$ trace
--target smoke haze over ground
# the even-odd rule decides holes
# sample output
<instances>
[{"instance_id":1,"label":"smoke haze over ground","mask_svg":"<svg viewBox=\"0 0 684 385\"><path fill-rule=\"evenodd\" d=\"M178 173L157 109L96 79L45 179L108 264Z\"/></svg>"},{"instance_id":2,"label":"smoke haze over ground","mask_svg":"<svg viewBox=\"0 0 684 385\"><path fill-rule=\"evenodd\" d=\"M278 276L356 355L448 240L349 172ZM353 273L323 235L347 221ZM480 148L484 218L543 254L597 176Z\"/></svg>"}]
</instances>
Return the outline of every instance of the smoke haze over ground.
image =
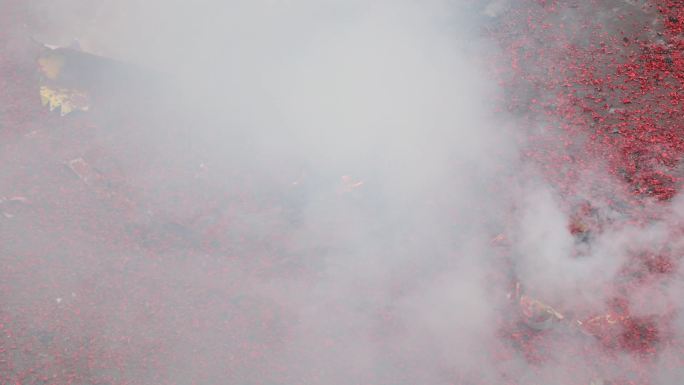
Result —
<instances>
[{"instance_id":1,"label":"smoke haze over ground","mask_svg":"<svg viewBox=\"0 0 684 385\"><path fill-rule=\"evenodd\" d=\"M516 36L532 36L532 47L552 51L537 62L560 60L567 43L536 40L529 24L538 12L551 12L550 26L566 23L572 43L593 42L577 21L589 8L532 2L486 1L266 1L82 1L0 0L3 45L0 122L0 264L0 327L8 341L0 343L0 382L31 384L610 384L674 384L683 379L676 369L684 324L678 314L682 290L677 226L682 223L681 198L629 200L610 162L582 148L591 135L573 130L589 127L533 108L522 114L512 103L529 97L536 106L556 97L551 87L515 86L516 72L529 58ZM76 38L84 51L119 60L150 76L139 82L128 77L92 84L93 104L88 112L59 116L41 109L34 58L38 49L30 40L67 47ZM630 257L670 258L661 278L649 278ZM633 2L591 2L598 20L618 20L608 12L639 9ZM538 82L557 68L530 65L526 74ZM634 338L629 327L645 331ZM566 108L560 101L549 112ZM568 161L553 164L555 155Z\"/></svg>"}]
</instances>

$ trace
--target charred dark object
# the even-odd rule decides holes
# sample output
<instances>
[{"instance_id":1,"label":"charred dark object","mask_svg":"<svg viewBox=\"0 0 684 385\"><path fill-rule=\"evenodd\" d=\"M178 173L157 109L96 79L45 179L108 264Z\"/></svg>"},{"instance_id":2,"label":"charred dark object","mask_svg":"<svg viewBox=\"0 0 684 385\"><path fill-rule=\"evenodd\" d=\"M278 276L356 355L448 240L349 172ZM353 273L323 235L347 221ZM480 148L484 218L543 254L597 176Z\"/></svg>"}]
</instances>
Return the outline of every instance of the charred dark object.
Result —
<instances>
[{"instance_id":1,"label":"charred dark object","mask_svg":"<svg viewBox=\"0 0 684 385\"><path fill-rule=\"evenodd\" d=\"M162 76L154 71L142 68L136 65L92 54L71 48L59 48L51 49L46 47L39 55L37 61L43 85L65 89L73 89L86 92L94 99L100 99L117 98L121 100L139 99L145 96L151 96L160 88Z\"/></svg>"}]
</instances>

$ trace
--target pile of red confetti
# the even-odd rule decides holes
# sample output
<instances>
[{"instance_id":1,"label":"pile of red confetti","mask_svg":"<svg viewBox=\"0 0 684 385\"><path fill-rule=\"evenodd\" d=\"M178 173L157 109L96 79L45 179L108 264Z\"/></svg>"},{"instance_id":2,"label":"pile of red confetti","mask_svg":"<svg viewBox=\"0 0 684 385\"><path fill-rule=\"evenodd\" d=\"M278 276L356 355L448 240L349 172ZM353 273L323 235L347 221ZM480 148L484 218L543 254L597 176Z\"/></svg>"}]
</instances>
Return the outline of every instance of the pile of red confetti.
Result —
<instances>
[{"instance_id":1,"label":"pile of red confetti","mask_svg":"<svg viewBox=\"0 0 684 385\"><path fill-rule=\"evenodd\" d=\"M669 298L668 285L678 279L679 251L673 242L680 235L679 224L668 222L669 204L681 189L682 177L681 159L684 154L683 53L684 4L678 1L516 1L511 12L486 28L500 42L509 66L497 67L507 93L505 102L526 128L522 132L525 159L536 165L563 198L570 218L569 229L581 244L607 230L615 230L627 225L644 228L659 221L667 221L667 237L627 252L625 265L615 282L605 289L614 301L604 305L608 312L580 320L574 327L595 338L603 350L589 352L578 346L559 346L549 341L555 338L519 325L508 325L509 335L532 362L537 362L541 370L548 357L542 351L552 345L568 356L585 356L602 363L600 367L619 367L621 373L607 376L597 369L595 376L613 384L651 384L665 368L681 367L682 339L671 327L680 305ZM668 302L664 307L648 316L632 316L630 307L643 305L634 294L645 288L653 295L647 300ZM617 214L613 219L602 218L602 212ZM634 360L624 360L624 354L633 356Z\"/></svg>"}]
</instances>

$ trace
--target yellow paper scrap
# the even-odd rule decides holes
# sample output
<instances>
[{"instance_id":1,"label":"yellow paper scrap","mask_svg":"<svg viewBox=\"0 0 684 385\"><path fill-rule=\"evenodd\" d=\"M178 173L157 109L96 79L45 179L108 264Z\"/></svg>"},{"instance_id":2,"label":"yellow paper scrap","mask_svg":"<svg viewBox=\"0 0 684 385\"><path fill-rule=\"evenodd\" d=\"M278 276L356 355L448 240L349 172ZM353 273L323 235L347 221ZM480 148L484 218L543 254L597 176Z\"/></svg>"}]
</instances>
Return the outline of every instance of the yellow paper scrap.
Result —
<instances>
[{"instance_id":1,"label":"yellow paper scrap","mask_svg":"<svg viewBox=\"0 0 684 385\"><path fill-rule=\"evenodd\" d=\"M64 116L74 111L88 111L90 107L88 95L82 91L66 89L57 89L46 86L41 86L40 93L41 102L43 106L49 106L50 112L58 108L60 109L60 115Z\"/></svg>"}]
</instances>

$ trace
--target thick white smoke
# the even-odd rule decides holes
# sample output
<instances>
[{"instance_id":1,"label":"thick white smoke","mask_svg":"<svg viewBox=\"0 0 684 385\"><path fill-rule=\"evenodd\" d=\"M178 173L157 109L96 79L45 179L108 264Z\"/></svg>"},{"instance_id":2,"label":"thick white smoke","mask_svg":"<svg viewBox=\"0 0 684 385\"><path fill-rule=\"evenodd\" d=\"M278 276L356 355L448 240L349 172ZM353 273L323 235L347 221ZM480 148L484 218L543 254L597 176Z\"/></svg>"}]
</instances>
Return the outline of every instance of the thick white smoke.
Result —
<instances>
[{"instance_id":1,"label":"thick white smoke","mask_svg":"<svg viewBox=\"0 0 684 385\"><path fill-rule=\"evenodd\" d=\"M497 17L509 2L310 0L200 1L144 0L35 2L31 8L51 23L35 28L35 38L60 45L77 38L85 50L139 64L161 73L168 83L159 105L173 118L146 123L147 136L156 137L152 160L129 161L124 173L140 203L140 218L151 222L201 216L203 197L191 198L191 209L141 186L156 177L156 168L190 167L194 172L176 176L180 197L204 189L243 190L255 206L223 202L217 205L233 225L214 236L231 241L230 252L213 259L213 267L230 271L231 282L217 282L216 313L240 296L270 305L282 324L274 347L263 353L261 365L228 368L215 357L232 348L232 336L210 328L190 336L158 336L171 348L160 368L188 384L201 377L206 383L417 384L479 383L494 384L535 384L541 378L561 384L593 380L594 362L551 351L551 365L532 368L519 352L503 359L497 351L511 344L500 336L501 325L518 317L511 304L511 282L520 281L529 294L556 307L580 312L605 305L605 286L616 276L628 246L658 239L659 228L650 233L628 228L602 234L581 258L575 258L576 240L568 229L570 219L556 192L518 160L519 131L514 117L500 111L501 91L487 68L496 48L475 29L481 18ZM193 260L206 260L195 251L170 250L162 274L153 269L137 272L164 287L165 280L182 277L190 287L209 287ZM194 313L207 298L162 296L182 313ZM132 324L142 336L178 327L171 318L158 325ZM271 266L256 266L255 253L279 255ZM206 364L204 369L177 364L197 353ZM564 344L584 344L587 336L558 333ZM256 324L240 324L237 333L266 333ZM505 232L506 252L492 239ZM659 312L663 304L653 303L643 313ZM282 260L291 261L307 273L303 275ZM248 244L261 242L269 245L260 250Z\"/></svg>"}]
</instances>

